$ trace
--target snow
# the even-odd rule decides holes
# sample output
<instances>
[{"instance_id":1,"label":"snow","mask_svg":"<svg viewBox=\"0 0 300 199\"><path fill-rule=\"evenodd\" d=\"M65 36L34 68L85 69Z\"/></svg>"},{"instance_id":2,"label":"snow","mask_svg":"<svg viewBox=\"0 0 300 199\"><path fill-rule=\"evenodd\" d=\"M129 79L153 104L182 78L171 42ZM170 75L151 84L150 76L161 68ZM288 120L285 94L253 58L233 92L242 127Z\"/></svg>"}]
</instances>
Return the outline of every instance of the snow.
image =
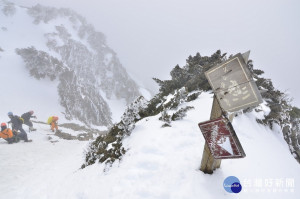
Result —
<instances>
[{"instance_id":1,"label":"snow","mask_svg":"<svg viewBox=\"0 0 300 199\"><path fill-rule=\"evenodd\" d=\"M225 137L225 141L223 143L219 144L217 144L228 152L228 153L233 154L233 150L230 143L229 137Z\"/></svg>"},{"instance_id":2,"label":"snow","mask_svg":"<svg viewBox=\"0 0 300 199\"><path fill-rule=\"evenodd\" d=\"M151 100L151 94L150 93L146 88L140 87L139 91L143 97L147 100Z\"/></svg>"},{"instance_id":3,"label":"snow","mask_svg":"<svg viewBox=\"0 0 300 199\"><path fill-rule=\"evenodd\" d=\"M243 147L246 153L246 157L242 159L232 159L222 160L221 168L216 170L213 175L205 174L199 170L205 141L197 125L200 122L208 120L212 103L212 94L202 93L197 100L187 104L196 108L187 112L187 116L183 120L172 122L172 127L161 128L163 122L158 119L160 115L145 118L138 122L130 137L124 139L124 145L129 150L120 162L116 162L107 172L103 172L106 167L100 164L95 164L84 169L79 169L83 161L83 152L89 142L69 141L56 138L49 130L47 125L35 125L38 131L28 134L34 142L8 145L4 140L0 140L0 156L3 161L0 162L0 198L80 198L84 199L97 198L111 199L116 198L160 198L165 199L206 198L239 198L243 199L262 198L284 198L295 199L299 197L300 179L300 166L290 153L287 145L281 136L255 121L257 114L262 114L257 112L243 114L233 119L233 125ZM261 179L263 188L272 183L274 189L276 181L285 183L281 186L292 185L294 192L284 191L277 193L259 190L257 193L253 183ZM229 176L236 176L240 180L243 187L242 191L237 194L227 193L223 187L223 180ZM48 140L49 135L54 139ZM49 141L59 141L53 143Z\"/></svg>"},{"instance_id":4,"label":"snow","mask_svg":"<svg viewBox=\"0 0 300 199\"><path fill-rule=\"evenodd\" d=\"M7 112L12 111L15 115L20 115L33 109L39 121L46 122L49 116L57 115L60 118L59 123L74 123L84 125L83 123L75 119L70 121L65 118L64 112L66 112L65 108L59 103L61 100L58 93L58 88L59 80L51 81L47 78L41 80L37 80L30 75L21 56L17 55L15 51L18 48L27 48L32 46L39 50L47 52L50 55L61 60L61 55L52 50L47 47L47 43L48 39L55 39L58 46L65 42L55 33L58 33L57 26L64 26L70 35L76 42L80 42L88 48L90 52L96 53L85 37L81 39L78 34L78 26L83 24L77 20L75 25L71 22L69 17L64 17L58 16L54 19L47 22L40 21L39 24L34 24L34 18L29 15L24 7L15 6L16 10L15 14L11 16L5 16L1 10L0 15L1 20L0 31L0 64L1 68L0 79L0 88L4 97L1 98L0 108L3 112L0 116L0 122L8 121ZM106 99L111 109L113 118L113 122L118 122L126 107L125 99L118 100L113 97L111 100ZM106 126L95 126L93 127L102 130L107 130ZM107 62L111 59L112 54L106 54ZM112 72L108 72L108 77L112 76Z\"/></svg>"},{"instance_id":5,"label":"snow","mask_svg":"<svg viewBox=\"0 0 300 199\"><path fill-rule=\"evenodd\" d=\"M30 110L34 110L37 116L39 121L46 122L49 116L55 115L59 116L61 122L65 121L62 113L64 110L59 104L59 97L57 91L58 82L45 79L44 81L39 81L30 76L28 71L26 69L21 57L15 53L15 49L24 47L33 46L39 49L44 50L48 49L46 45L45 46L46 41L45 37L40 33L39 28L48 28L45 26L37 26L31 22L34 19L27 15L26 10L16 6L16 14L10 17L4 16L2 12L0 12L1 26L8 29L5 31L0 31L0 47L4 50L1 54L0 61L1 71L6 71L0 73L0 88L3 94L1 101L0 108L3 112L0 116L1 122L8 121L7 112L11 111L15 114L20 116L22 114ZM56 55L53 51L52 55ZM21 29L24 31L19 31Z\"/></svg>"},{"instance_id":6,"label":"snow","mask_svg":"<svg viewBox=\"0 0 300 199\"><path fill-rule=\"evenodd\" d=\"M46 122L49 116L56 115L63 119L62 111L63 113L63 108L59 104L59 97L56 89L58 82L49 80L39 81L29 76L29 75L22 63L21 57L14 55L8 55L8 52L3 52L7 54L0 58L0 62L1 68L6 73L0 73L0 88L3 93L0 106L2 113L0 116L0 121L8 121L7 112L11 111L15 114L20 116L22 114L31 110L33 110L37 116L39 121Z\"/></svg>"},{"instance_id":7,"label":"snow","mask_svg":"<svg viewBox=\"0 0 300 199\"><path fill-rule=\"evenodd\" d=\"M170 102L172 98L173 100L174 96L173 94L169 94L166 98L166 99L164 103L164 105Z\"/></svg>"},{"instance_id":8,"label":"snow","mask_svg":"<svg viewBox=\"0 0 300 199\"><path fill-rule=\"evenodd\" d=\"M101 90L100 91L101 95L103 98L107 103L110 108L112 115L112 119L113 123L116 123L120 121L121 117L123 114L126 107L126 100L124 99L117 99L114 95L110 97L110 99L107 98L105 93Z\"/></svg>"},{"instance_id":9,"label":"snow","mask_svg":"<svg viewBox=\"0 0 300 199\"><path fill-rule=\"evenodd\" d=\"M105 65L107 65L111 62L113 55L110 53L109 53L105 55L104 61ZM112 77L111 75L110 77Z\"/></svg>"},{"instance_id":10,"label":"snow","mask_svg":"<svg viewBox=\"0 0 300 199\"><path fill-rule=\"evenodd\" d=\"M151 99L154 95L154 93L150 93L152 92L146 87L145 86L142 79L139 78L141 77L138 77L130 73L130 71L127 71L128 74L131 79L135 82L136 82L139 87L139 91L143 97L147 100L151 100Z\"/></svg>"},{"instance_id":11,"label":"snow","mask_svg":"<svg viewBox=\"0 0 300 199\"><path fill-rule=\"evenodd\" d=\"M78 163L79 165L82 158L82 149L86 144L86 142L74 141L66 141L58 139L58 142L51 143L48 137L52 137L53 133L48 130L48 125L34 126L39 129L36 132L28 133L28 137L34 141L30 143L26 143L22 141L20 143L8 145L2 138L0 142L1 153L0 151L1 163L1 176L0 180L1 186L0 190L1 190L0 198L46 198L47 194L51 193L52 188L56 187L59 183L63 182L66 176L71 175L79 168Z\"/></svg>"},{"instance_id":12,"label":"snow","mask_svg":"<svg viewBox=\"0 0 300 199\"><path fill-rule=\"evenodd\" d=\"M255 199L266 198L285 198L294 199L299 198L300 183L300 166L290 153L288 146L283 138L280 127L275 125L276 129L272 131L268 128L257 123L255 119L261 119L271 111L264 103L258 107L259 111L240 115L233 120L233 126L246 154L246 158L222 160L221 168L216 170L213 175L205 174L199 170L205 142L197 123L209 120L212 103L212 94L202 93L198 99L187 104L196 108L187 112L187 116L183 120L171 122L171 127L161 128L163 122L158 119L160 115L146 118L138 122L130 137L124 139L124 145L128 150L121 162L117 162L109 169L100 164L89 166L83 170L79 169L84 160L84 153L89 141L64 140L57 137L51 132L48 125L33 123L37 131L28 133L28 137L34 141L30 143L19 143L10 145L4 140L0 138L0 198L45 198L49 199L66 198L79 198L83 199L98 198L108 199L121 198L160 198L164 199L223 198ZM0 53L0 88L2 92L0 107L0 122L8 121L7 112L11 111L18 115L34 109L39 121L46 122L49 116L57 114L60 118L59 123L70 122L62 119L64 110L59 104L59 98L57 92L57 81L44 80L40 81L30 77L20 56L15 54L15 48L34 46L38 49L47 51L46 37L39 32L56 32L53 25L59 25L63 22L61 18L52 21L48 24L42 23L38 27L32 23L33 19L26 14L24 9L17 8L16 15L7 18L0 12L1 23L0 38L0 46L4 51ZM242 193L237 194L227 193L223 187L223 180L229 176L235 176L239 178L243 187ZM125 100L118 100L113 96L110 100L106 99L112 111L113 122L118 122L126 106ZM79 39L75 29L68 27L73 38L87 45L86 39ZM273 188L285 187L290 184L294 191L290 190L274 193ZM142 86L139 91L149 100L152 95ZM76 135L83 132L62 128L63 132ZM51 50L51 55L55 57L60 56ZM111 59L109 53L106 58L107 63ZM168 101L175 96L169 95ZM18 17L24 20L14 20ZM79 124L83 124L77 121L71 121ZM263 183L257 187L259 181ZM107 127L98 127L105 130ZM23 128L28 131L28 126ZM25 31L20 32L20 28Z\"/></svg>"},{"instance_id":13,"label":"snow","mask_svg":"<svg viewBox=\"0 0 300 199\"><path fill-rule=\"evenodd\" d=\"M0 45L4 51L10 51L10 53L14 53L15 47L17 46L20 48L22 48L30 46L34 46L39 49L46 49L46 39L37 30L38 27L32 23L33 19L24 11L26 10L21 8L16 5L16 14L7 18L1 11L0 14L1 22L1 26L7 28L7 31L0 31ZM24 31L18 31L22 29ZM19 43L13 43L17 41ZM17 19L22 19L21 21ZM22 38L22 40L19 39Z\"/></svg>"}]
</instances>

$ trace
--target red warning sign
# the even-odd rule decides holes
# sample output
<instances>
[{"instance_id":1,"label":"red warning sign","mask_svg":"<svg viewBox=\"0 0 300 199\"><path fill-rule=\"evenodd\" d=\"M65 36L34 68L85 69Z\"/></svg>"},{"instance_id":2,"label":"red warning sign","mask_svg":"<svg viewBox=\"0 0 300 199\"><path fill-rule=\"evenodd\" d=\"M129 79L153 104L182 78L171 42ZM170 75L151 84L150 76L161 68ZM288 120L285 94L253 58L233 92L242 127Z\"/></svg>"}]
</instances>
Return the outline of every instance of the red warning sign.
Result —
<instances>
[{"instance_id":1,"label":"red warning sign","mask_svg":"<svg viewBox=\"0 0 300 199\"><path fill-rule=\"evenodd\" d=\"M244 151L241 145L231 124L228 120L223 117L221 117L216 119L200 123L198 125L203 134L204 137L208 145L209 149L211 153L215 159L223 159L238 158L242 158L246 156Z\"/></svg>"}]
</instances>

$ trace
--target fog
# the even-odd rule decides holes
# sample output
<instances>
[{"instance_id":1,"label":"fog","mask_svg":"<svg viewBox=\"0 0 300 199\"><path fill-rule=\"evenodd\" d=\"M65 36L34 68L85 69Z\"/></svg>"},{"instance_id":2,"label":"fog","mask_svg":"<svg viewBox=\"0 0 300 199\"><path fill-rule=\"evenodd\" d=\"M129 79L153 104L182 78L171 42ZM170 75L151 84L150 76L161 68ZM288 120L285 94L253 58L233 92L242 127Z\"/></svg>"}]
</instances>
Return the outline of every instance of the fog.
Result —
<instances>
[{"instance_id":1,"label":"fog","mask_svg":"<svg viewBox=\"0 0 300 199\"><path fill-rule=\"evenodd\" d=\"M151 77L157 77L161 79L168 79L170 70L177 64L183 66L187 57L198 52L202 55L210 55L219 49L230 54L234 54L251 50L250 59L254 60L254 66L265 71L265 77L272 79L275 87L290 94L294 99L294 104L300 107L300 95L298 87L300 83L299 73L300 69L298 59L300 52L300 2L296 0L246 0L242 1L236 0L212 0L208 1L196 0L80 0L49 0L45 1L37 0L17 0L12 2L22 5L29 6L37 4L59 7L65 7L73 9L83 16L101 32L106 35L108 44L118 55L124 67L146 87L155 91L157 87Z\"/></svg>"}]
</instances>

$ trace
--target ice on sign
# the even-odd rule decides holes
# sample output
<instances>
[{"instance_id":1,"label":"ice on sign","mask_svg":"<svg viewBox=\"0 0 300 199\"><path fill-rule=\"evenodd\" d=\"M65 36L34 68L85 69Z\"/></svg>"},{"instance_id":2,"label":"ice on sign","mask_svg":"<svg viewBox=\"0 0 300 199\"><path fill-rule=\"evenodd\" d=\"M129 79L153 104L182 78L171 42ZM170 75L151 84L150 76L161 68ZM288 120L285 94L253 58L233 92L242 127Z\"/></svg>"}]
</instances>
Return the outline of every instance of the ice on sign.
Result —
<instances>
[{"instance_id":1,"label":"ice on sign","mask_svg":"<svg viewBox=\"0 0 300 199\"><path fill-rule=\"evenodd\" d=\"M262 98L254 81L252 80L249 69L247 67L241 54L237 54L237 55L233 57L225 62L218 65L207 71L205 74L220 103L220 106L226 111L232 112L247 108L252 106L256 106L262 102Z\"/></svg>"},{"instance_id":2,"label":"ice on sign","mask_svg":"<svg viewBox=\"0 0 300 199\"><path fill-rule=\"evenodd\" d=\"M231 125L228 121L228 120L222 117L217 119L204 122L198 124L201 131L202 132L207 144L209 149L211 153L215 159L240 158L242 158L246 156L244 151Z\"/></svg>"}]
</instances>

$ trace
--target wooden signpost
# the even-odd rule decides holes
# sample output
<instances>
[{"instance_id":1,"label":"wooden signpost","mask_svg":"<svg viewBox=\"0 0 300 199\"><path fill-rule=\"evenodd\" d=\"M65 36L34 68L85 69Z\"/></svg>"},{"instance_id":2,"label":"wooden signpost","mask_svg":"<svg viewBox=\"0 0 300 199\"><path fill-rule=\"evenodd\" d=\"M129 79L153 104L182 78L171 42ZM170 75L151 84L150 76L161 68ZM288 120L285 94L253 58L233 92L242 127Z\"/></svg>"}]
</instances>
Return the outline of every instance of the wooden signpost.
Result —
<instances>
[{"instance_id":1,"label":"wooden signpost","mask_svg":"<svg viewBox=\"0 0 300 199\"><path fill-rule=\"evenodd\" d=\"M262 101L262 98L246 64L249 54L249 50L247 53L241 54L240 53L222 63L217 65L206 72L205 74L214 92L214 97L210 120L205 122L199 123L199 127L206 141L204 148L200 170L206 173L212 174L215 169L220 168L221 163L221 159L236 158L242 158L246 156L231 124L233 117L230 120L226 118L227 115L236 111L250 107L259 105Z\"/></svg>"},{"instance_id":2,"label":"wooden signpost","mask_svg":"<svg viewBox=\"0 0 300 199\"><path fill-rule=\"evenodd\" d=\"M205 144L202 158L200 170L204 172L205 173L209 173L209 174L213 173L213 170L217 169L215 168L220 168L221 162L221 160L218 160L213 157L209 150L208 145L206 142ZM213 104L210 118L211 120L219 117L222 116L222 110L215 96L214 97Z\"/></svg>"}]
</instances>

